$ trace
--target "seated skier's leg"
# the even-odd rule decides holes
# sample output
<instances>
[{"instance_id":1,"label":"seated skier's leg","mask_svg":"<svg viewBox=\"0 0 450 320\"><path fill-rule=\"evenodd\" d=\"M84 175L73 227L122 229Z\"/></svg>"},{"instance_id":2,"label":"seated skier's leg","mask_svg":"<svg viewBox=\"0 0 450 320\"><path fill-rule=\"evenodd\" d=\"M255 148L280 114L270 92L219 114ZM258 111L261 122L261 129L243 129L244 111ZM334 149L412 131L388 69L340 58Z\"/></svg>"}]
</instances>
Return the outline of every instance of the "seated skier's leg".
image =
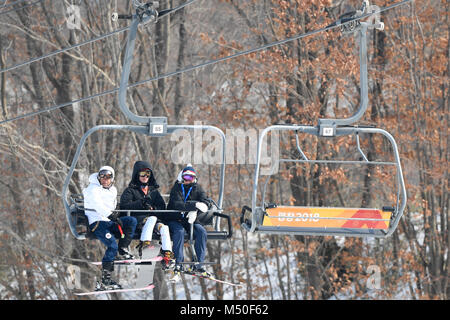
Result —
<instances>
[{"instance_id":1,"label":"seated skier's leg","mask_svg":"<svg viewBox=\"0 0 450 320\"><path fill-rule=\"evenodd\" d=\"M147 218L147 222L146 220L144 226L142 229L142 231L140 239L142 242L149 241L149 242L152 241L153 229L155 228L156 220L158 220L156 217L152 216Z\"/></svg>"},{"instance_id":2,"label":"seated skier's leg","mask_svg":"<svg viewBox=\"0 0 450 320\"><path fill-rule=\"evenodd\" d=\"M118 246L115 238L111 229L115 225L113 222L99 221L97 223L93 223L90 227L95 236L107 247L104 256L102 260L102 274L101 281L96 284L96 290L119 289L122 287L112 279L111 275L114 270L114 260L117 254L118 250Z\"/></svg>"},{"instance_id":3,"label":"seated skier's leg","mask_svg":"<svg viewBox=\"0 0 450 320\"><path fill-rule=\"evenodd\" d=\"M172 244L170 236L169 227L159 222L156 226L158 231L159 231L161 238L162 245L161 252L161 253L163 257L162 265L163 263L163 268L166 269L174 267L175 263L175 257L173 252L172 251Z\"/></svg>"},{"instance_id":4,"label":"seated skier's leg","mask_svg":"<svg viewBox=\"0 0 450 320\"><path fill-rule=\"evenodd\" d=\"M169 221L167 225L168 225L173 243L173 252L176 260L172 275L169 281L175 282L180 280L181 278L180 274L184 269L180 263L184 261L184 240L185 230L183 226L179 222L175 221Z\"/></svg>"},{"instance_id":5,"label":"seated skier's leg","mask_svg":"<svg viewBox=\"0 0 450 320\"><path fill-rule=\"evenodd\" d=\"M124 237L119 240L118 247L118 252L120 256L121 259L134 259L133 255L129 252L128 246L129 246L133 238L134 233L137 225L137 219L134 217L130 216L120 217L121 222L122 220L123 227Z\"/></svg>"},{"instance_id":6,"label":"seated skier's leg","mask_svg":"<svg viewBox=\"0 0 450 320\"><path fill-rule=\"evenodd\" d=\"M205 258L206 254L207 230L202 225L198 224L194 224L194 239L195 243L194 247L199 262L203 262Z\"/></svg>"},{"instance_id":7,"label":"seated skier's leg","mask_svg":"<svg viewBox=\"0 0 450 320\"><path fill-rule=\"evenodd\" d=\"M136 247L138 250L140 258L141 256L142 258L142 252L143 248L151 246L151 242L155 224L156 224L157 219L155 216L151 216L143 220L145 221L144 225L142 229L139 243Z\"/></svg>"},{"instance_id":8,"label":"seated skier's leg","mask_svg":"<svg viewBox=\"0 0 450 320\"><path fill-rule=\"evenodd\" d=\"M161 236L162 244L162 250L167 251L172 251L172 243L168 226L161 223L157 225Z\"/></svg>"},{"instance_id":9,"label":"seated skier's leg","mask_svg":"<svg viewBox=\"0 0 450 320\"><path fill-rule=\"evenodd\" d=\"M157 219L155 216L152 216L148 217L145 223L141 233L140 240L146 244L150 244L149 243L152 239L153 232Z\"/></svg>"},{"instance_id":10,"label":"seated skier's leg","mask_svg":"<svg viewBox=\"0 0 450 320\"><path fill-rule=\"evenodd\" d=\"M201 262L204 262L206 254L207 230L200 224L194 224L193 236L195 241L194 249L196 253L199 264L194 265L193 271L198 274L208 277L212 275L205 270Z\"/></svg>"},{"instance_id":11,"label":"seated skier's leg","mask_svg":"<svg viewBox=\"0 0 450 320\"><path fill-rule=\"evenodd\" d=\"M185 231L183 227L179 222L175 221L171 221L166 225L168 225L172 239L173 245L173 252L175 256L176 262L176 263L183 262L184 260L184 239Z\"/></svg>"}]
</instances>

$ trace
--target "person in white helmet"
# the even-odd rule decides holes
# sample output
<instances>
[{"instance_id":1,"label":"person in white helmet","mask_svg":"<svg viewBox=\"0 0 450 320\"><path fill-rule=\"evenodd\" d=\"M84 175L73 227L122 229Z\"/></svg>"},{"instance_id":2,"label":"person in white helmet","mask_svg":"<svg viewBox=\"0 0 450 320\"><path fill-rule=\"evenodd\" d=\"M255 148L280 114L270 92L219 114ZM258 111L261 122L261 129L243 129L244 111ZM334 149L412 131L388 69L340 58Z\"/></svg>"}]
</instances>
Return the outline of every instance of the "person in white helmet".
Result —
<instances>
[{"instance_id":1,"label":"person in white helmet","mask_svg":"<svg viewBox=\"0 0 450 320\"><path fill-rule=\"evenodd\" d=\"M137 218L129 216L119 218L118 213L112 212L116 209L117 201L117 190L114 185L115 172L113 168L109 166L102 166L99 171L90 175L89 180L89 185L83 190L85 213L89 222L89 229L107 248L102 261L102 281L97 283L96 290L120 289L122 286L111 279L111 274L114 270L114 261L116 257L120 259L132 259L133 257L128 251L128 247L132 240L137 223ZM116 237L120 240L116 244Z\"/></svg>"}]
</instances>

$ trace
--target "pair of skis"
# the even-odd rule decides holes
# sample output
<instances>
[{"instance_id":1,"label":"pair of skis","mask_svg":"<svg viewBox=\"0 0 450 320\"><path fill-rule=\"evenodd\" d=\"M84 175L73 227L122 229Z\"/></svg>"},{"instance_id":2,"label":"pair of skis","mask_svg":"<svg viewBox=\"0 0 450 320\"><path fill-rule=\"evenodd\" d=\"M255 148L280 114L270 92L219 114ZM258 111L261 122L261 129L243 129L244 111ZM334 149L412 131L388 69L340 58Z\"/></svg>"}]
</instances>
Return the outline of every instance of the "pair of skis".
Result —
<instances>
[{"instance_id":1,"label":"pair of skis","mask_svg":"<svg viewBox=\"0 0 450 320\"><path fill-rule=\"evenodd\" d=\"M102 290L87 292L75 293L75 295L80 296L92 295L96 295L108 293L121 293L128 292L141 291L152 290L155 286L152 284L149 285L141 288L126 288L118 289Z\"/></svg>"},{"instance_id":2,"label":"pair of skis","mask_svg":"<svg viewBox=\"0 0 450 320\"><path fill-rule=\"evenodd\" d=\"M192 272L188 271L180 271L180 273L191 276L204 279L213 281L227 285L233 286L236 287L240 287L243 285L240 283L235 283L219 279L215 278L211 276L206 276ZM169 270L172 272L173 274L173 270ZM174 282L176 281L172 281L170 282Z\"/></svg>"},{"instance_id":3,"label":"pair of skis","mask_svg":"<svg viewBox=\"0 0 450 320\"><path fill-rule=\"evenodd\" d=\"M75 293L76 296L96 295L108 293L121 293L137 291L141 291L152 290L155 286L152 284L148 284L150 285L138 288L128 288L105 290L100 290L96 291ZM150 264L153 262L163 261L161 256L157 256L157 257L145 259L140 259L118 260L114 261L115 264L120 265L141 265ZM192 276L204 279L213 281L224 284L238 287L243 285L239 283L234 283L212 277L205 276L191 272L187 271L181 271L181 273ZM92 264L97 265L101 265L102 262L92 262ZM185 264L196 264L187 262ZM172 272L174 270L168 270Z\"/></svg>"},{"instance_id":4,"label":"pair of skis","mask_svg":"<svg viewBox=\"0 0 450 320\"><path fill-rule=\"evenodd\" d=\"M191 276L204 279L209 280L228 285L238 287L243 285L239 283L235 283L215 278L211 276L207 276L203 275L187 270L183 270L178 272L180 272L180 273ZM191 266L200 264L205 265L212 265L217 263L211 262L201 262L203 263L195 262L180 262L179 264L191 265ZM169 271L173 274L174 274L174 270L170 270L166 270ZM177 282L178 281L168 280L173 283Z\"/></svg>"},{"instance_id":5,"label":"pair of skis","mask_svg":"<svg viewBox=\"0 0 450 320\"><path fill-rule=\"evenodd\" d=\"M148 264L152 262L155 262L162 261L164 257L158 256L157 257L144 259L138 259L120 260L116 260L115 259L114 264L121 265L131 265ZM91 264L96 265L100 265L103 263L100 261L96 262L91 262Z\"/></svg>"}]
</instances>

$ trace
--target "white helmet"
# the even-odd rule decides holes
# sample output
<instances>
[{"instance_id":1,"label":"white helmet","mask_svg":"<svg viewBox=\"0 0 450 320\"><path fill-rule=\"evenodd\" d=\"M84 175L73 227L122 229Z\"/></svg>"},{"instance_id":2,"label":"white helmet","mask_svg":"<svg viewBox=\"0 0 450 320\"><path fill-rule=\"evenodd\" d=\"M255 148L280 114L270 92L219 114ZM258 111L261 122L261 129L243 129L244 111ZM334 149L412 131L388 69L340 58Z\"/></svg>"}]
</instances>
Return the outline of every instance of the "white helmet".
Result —
<instances>
[{"instance_id":1,"label":"white helmet","mask_svg":"<svg viewBox=\"0 0 450 320\"><path fill-rule=\"evenodd\" d=\"M98 176L97 177L100 182L100 177L103 175L110 175L111 177L111 183L110 185L111 187L114 181L115 176L115 172L113 168L109 166L103 166L99 169L98 174Z\"/></svg>"}]
</instances>

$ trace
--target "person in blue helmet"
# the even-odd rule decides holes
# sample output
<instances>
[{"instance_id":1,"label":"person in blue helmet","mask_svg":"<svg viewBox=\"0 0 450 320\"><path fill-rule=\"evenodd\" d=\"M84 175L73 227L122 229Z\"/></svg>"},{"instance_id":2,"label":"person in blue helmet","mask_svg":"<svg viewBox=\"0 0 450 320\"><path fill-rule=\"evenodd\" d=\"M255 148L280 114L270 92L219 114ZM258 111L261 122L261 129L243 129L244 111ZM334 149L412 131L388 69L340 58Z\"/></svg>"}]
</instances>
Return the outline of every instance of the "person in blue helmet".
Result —
<instances>
[{"instance_id":1,"label":"person in blue helmet","mask_svg":"<svg viewBox=\"0 0 450 320\"><path fill-rule=\"evenodd\" d=\"M88 219L90 231L107 247L106 251L102 260L102 274L101 281L97 283L96 290L121 289L121 285L116 282L111 278L111 274L114 270L114 261L116 258L121 259L131 259L134 257L128 252L128 247L132 240L137 223L136 217L119 217L118 213L114 212L117 204L117 190L114 185L115 172L113 168L109 166L102 166L98 172L90 175L89 180L89 184L83 191L85 214ZM116 238L120 238L117 244Z\"/></svg>"},{"instance_id":2,"label":"person in blue helmet","mask_svg":"<svg viewBox=\"0 0 450 320\"><path fill-rule=\"evenodd\" d=\"M177 282L180 278L180 273L183 269L180 263L184 261L184 256L183 251L185 230L190 233L190 224L193 224L193 237L195 241L194 249L199 263L195 265L192 271L203 276L211 276L200 263L204 261L206 253L207 231L197 220L197 216L198 210L203 213L208 211L209 202L206 193L198 182L196 170L189 164L179 174L177 180L171 189L169 201L167 208L169 210L178 210L184 212L184 218L179 220L167 222L171 233L173 242L173 251L175 256L176 262L171 280Z\"/></svg>"}]
</instances>

